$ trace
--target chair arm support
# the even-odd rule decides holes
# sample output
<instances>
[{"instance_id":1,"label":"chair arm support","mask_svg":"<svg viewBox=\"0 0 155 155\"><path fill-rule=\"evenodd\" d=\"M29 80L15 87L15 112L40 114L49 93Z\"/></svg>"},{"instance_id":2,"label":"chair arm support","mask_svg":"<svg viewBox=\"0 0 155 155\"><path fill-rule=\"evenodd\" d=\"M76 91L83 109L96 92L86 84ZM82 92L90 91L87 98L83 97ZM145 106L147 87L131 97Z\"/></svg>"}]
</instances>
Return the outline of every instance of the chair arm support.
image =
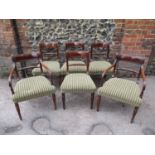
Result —
<instances>
[{"instance_id":1,"label":"chair arm support","mask_svg":"<svg viewBox=\"0 0 155 155\"><path fill-rule=\"evenodd\" d=\"M41 68L44 68L47 72L49 75L50 77L51 75L51 73L47 65L45 65L41 60L40 62ZM42 71L43 73L43 70Z\"/></svg>"},{"instance_id":2,"label":"chair arm support","mask_svg":"<svg viewBox=\"0 0 155 155\"><path fill-rule=\"evenodd\" d=\"M14 94L14 90L12 84L12 78L15 70L15 66L14 64L10 72L8 79L9 86L11 90L12 94Z\"/></svg>"},{"instance_id":3,"label":"chair arm support","mask_svg":"<svg viewBox=\"0 0 155 155\"><path fill-rule=\"evenodd\" d=\"M146 81L143 81L143 84L140 95L140 98L142 98L146 87Z\"/></svg>"},{"instance_id":4,"label":"chair arm support","mask_svg":"<svg viewBox=\"0 0 155 155\"><path fill-rule=\"evenodd\" d=\"M146 78L144 70L144 68L145 67L141 66L141 74L140 74L143 81L143 84L142 89L140 95L141 99L142 98L146 87Z\"/></svg>"},{"instance_id":5,"label":"chair arm support","mask_svg":"<svg viewBox=\"0 0 155 155\"><path fill-rule=\"evenodd\" d=\"M141 74L140 72L141 77L143 80L144 82L146 80L145 71L144 73L144 68L145 67L141 66Z\"/></svg>"},{"instance_id":6,"label":"chair arm support","mask_svg":"<svg viewBox=\"0 0 155 155\"><path fill-rule=\"evenodd\" d=\"M40 59L40 63L42 72L43 73L42 67L46 69L48 74L48 78L51 79L51 84L53 84L52 75L52 74L49 69L47 65L45 65Z\"/></svg>"},{"instance_id":7,"label":"chair arm support","mask_svg":"<svg viewBox=\"0 0 155 155\"><path fill-rule=\"evenodd\" d=\"M113 69L115 65L114 64L112 65L102 72L102 78L104 78L104 77L108 71L112 69L112 67Z\"/></svg>"}]
</instances>

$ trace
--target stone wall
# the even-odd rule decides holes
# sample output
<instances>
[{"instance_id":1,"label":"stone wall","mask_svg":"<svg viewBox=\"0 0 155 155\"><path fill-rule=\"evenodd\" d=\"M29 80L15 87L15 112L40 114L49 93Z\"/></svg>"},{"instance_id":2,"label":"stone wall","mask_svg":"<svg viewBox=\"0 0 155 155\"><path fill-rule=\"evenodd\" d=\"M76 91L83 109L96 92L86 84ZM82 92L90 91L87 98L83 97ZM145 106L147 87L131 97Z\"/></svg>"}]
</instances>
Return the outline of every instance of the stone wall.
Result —
<instances>
[{"instance_id":1,"label":"stone wall","mask_svg":"<svg viewBox=\"0 0 155 155\"><path fill-rule=\"evenodd\" d=\"M108 20L104 19L98 20L97 19L93 20L81 19L80 20L74 19L68 20L70 19L54 19L50 20L31 20L27 23L28 29L28 37L33 49L37 48L39 42L43 41L48 42L54 41L58 41L63 50L64 43L70 41L75 41L84 42L87 47L90 47L90 44L95 41L99 41L112 42L113 30L114 32L115 25L114 20Z\"/></svg>"}]
</instances>

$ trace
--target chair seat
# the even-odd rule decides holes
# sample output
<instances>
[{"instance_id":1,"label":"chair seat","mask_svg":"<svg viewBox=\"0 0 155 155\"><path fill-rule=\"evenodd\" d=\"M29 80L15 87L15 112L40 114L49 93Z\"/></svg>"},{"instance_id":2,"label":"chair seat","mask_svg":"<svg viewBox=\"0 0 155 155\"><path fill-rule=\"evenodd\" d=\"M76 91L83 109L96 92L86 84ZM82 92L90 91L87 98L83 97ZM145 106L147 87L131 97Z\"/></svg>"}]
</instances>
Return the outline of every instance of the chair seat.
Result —
<instances>
[{"instance_id":1,"label":"chair seat","mask_svg":"<svg viewBox=\"0 0 155 155\"><path fill-rule=\"evenodd\" d=\"M77 73L73 74L66 75L66 77L65 77L63 82L62 83L60 88L62 92L94 92L96 89L96 87L93 81L90 76L84 73Z\"/></svg>"},{"instance_id":2,"label":"chair seat","mask_svg":"<svg viewBox=\"0 0 155 155\"><path fill-rule=\"evenodd\" d=\"M135 106L140 106L141 102L142 104L142 99L139 97L140 93L140 89L136 82L124 79L118 78L111 78L111 79L104 83L103 86L98 89L97 94L103 96L108 97L117 101L129 104Z\"/></svg>"},{"instance_id":3,"label":"chair seat","mask_svg":"<svg viewBox=\"0 0 155 155\"><path fill-rule=\"evenodd\" d=\"M69 66L69 73L85 73L87 71L86 66L87 65L83 66L77 65L75 66ZM61 68L61 74L63 75L67 73L67 68L66 61ZM75 61L69 61L69 64L71 65L76 64L80 64L84 65L85 63L83 61L79 61L73 60Z\"/></svg>"},{"instance_id":4,"label":"chair seat","mask_svg":"<svg viewBox=\"0 0 155 155\"><path fill-rule=\"evenodd\" d=\"M50 81L44 77L42 76L34 76L36 77L31 77L23 79L17 82L16 86L15 87L15 94L13 96L13 100L15 103L27 100L38 97L47 96L45 95L50 95L56 91L56 90L55 86L51 85Z\"/></svg>"},{"instance_id":5,"label":"chair seat","mask_svg":"<svg viewBox=\"0 0 155 155\"><path fill-rule=\"evenodd\" d=\"M60 71L60 63L57 61L43 61L43 65L44 64L48 67L50 72L51 72L52 75L59 75ZM32 75L36 76L37 75L41 75L41 71L40 68L35 68L32 70ZM43 67L43 71L46 75L47 74L47 70ZM39 65L37 66L39 67Z\"/></svg>"},{"instance_id":6,"label":"chair seat","mask_svg":"<svg viewBox=\"0 0 155 155\"><path fill-rule=\"evenodd\" d=\"M106 61L92 61L91 63L90 61L89 72L89 73L95 75L102 74L102 72L106 69L111 66L111 63L110 63Z\"/></svg>"}]
</instances>

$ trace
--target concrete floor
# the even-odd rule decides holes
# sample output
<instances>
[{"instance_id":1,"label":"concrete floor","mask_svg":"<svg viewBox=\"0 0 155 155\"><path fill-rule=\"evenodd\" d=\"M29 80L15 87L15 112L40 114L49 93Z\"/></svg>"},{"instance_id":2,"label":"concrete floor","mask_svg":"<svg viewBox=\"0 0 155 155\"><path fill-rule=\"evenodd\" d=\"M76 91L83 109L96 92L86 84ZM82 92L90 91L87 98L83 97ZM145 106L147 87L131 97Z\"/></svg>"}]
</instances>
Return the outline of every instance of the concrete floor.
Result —
<instances>
[{"instance_id":1,"label":"concrete floor","mask_svg":"<svg viewBox=\"0 0 155 155\"><path fill-rule=\"evenodd\" d=\"M21 111L23 117L23 121L20 121L17 114L13 103L11 100L11 93L8 84L7 79L0 79L0 134L9 134L13 135L24 134L47 134L60 135L67 134L71 135L76 134L103 134L128 135L155 134L155 76L150 76L147 80L147 87L144 96L144 102L141 106L133 124L129 124L132 114L133 108L129 106L122 107L121 103L116 102L108 99L104 99L104 104L102 103L100 108L100 112L96 112L96 108L90 111L90 94L67 94L66 99L66 103L67 109L64 111L62 108L61 95L59 89L56 94L57 96L57 104L58 108L55 112L50 97L44 97L20 103ZM96 104L96 98L94 103Z\"/></svg>"}]
</instances>

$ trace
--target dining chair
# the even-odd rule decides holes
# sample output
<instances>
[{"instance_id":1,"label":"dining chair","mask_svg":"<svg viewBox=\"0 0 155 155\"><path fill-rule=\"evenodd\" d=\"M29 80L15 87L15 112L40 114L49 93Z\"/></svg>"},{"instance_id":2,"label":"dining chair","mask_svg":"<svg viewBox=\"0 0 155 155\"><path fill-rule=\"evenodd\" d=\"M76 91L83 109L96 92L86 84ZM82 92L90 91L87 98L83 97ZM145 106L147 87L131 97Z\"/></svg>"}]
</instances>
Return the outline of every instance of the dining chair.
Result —
<instances>
[{"instance_id":1,"label":"dining chair","mask_svg":"<svg viewBox=\"0 0 155 155\"><path fill-rule=\"evenodd\" d=\"M109 70L113 69L113 78L110 79L105 82L102 87L98 88L97 93L97 111L99 111L100 104L101 100L101 96L102 96L115 100L124 104L126 104L130 105L134 107L134 109L130 123L131 122L132 124L139 108L143 101L142 99L146 85L145 83L146 79L146 77L144 71L144 65L145 59L136 57L133 57L125 55L121 55L117 54L116 57L116 59L113 65L112 65L107 69L103 72L103 78ZM127 79L117 77L118 73L120 73L120 71L126 71L126 73L130 72L136 75L137 79L137 81L138 82ZM136 64L139 66L138 71L128 66L129 67L120 67L120 62L126 62L132 64ZM139 84L140 78L142 78L143 82L142 88L141 90Z\"/></svg>"},{"instance_id":2,"label":"dining chair","mask_svg":"<svg viewBox=\"0 0 155 155\"><path fill-rule=\"evenodd\" d=\"M107 68L111 66L111 63L109 61L110 45L108 43L104 43L98 42L100 43L92 43L91 46L90 52L91 56L91 60L93 61L90 62L89 73L91 75L101 75L103 71L107 69ZM99 60L94 60L94 57L97 56L101 59ZM113 70L109 70L110 73ZM103 55L107 54L106 55L106 56Z\"/></svg>"},{"instance_id":3,"label":"dining chair","mask_svg":"<svg viewBox=\"0 0 155 155\"><path fill-rule=\"evenodd\" d=\"M79 60L76 58L73 60L71 60L70 59L69 64L71 64L71 66L69 72L72 73L85 73L87 71L86 66L84 62ZM65 45L65 52L70 51L84 51L84 43L76 42L67 42ZM61 68L61 75L66 75L67 73L67 65L65 61ZM76 64L78 64L77 63L81 65L76 66L78 65L73 65Z\"/></svg>"},{"instance_id":4,"label":"dining chair","mask_svg":"<svg viewBox=\"0 0 155 155\"><path fill-rule=\"evenodd\" d=\"M19 104L17 103L29 100L35 98L45 96L52 96L53 101L54 105L54 107L55 111L57 107L56 104L56 97L55 92L56 90L55 86L51 84L49 80L43 76L39 75L40 76L33 76L29 77L28 72L28 70L38 67L39 67L42 72L43 70L44 64L42 64L41 59L41 57L39 53L34 53L30 54L22 54L14 56L12 56L13 66L10 73L8 80L10 89L11 89L12 95L12 99L15 105L16 110L21 121L22 119ZM19 63L23 62L27 62L29 61L36 61L39 66L34 65L19 68ZM16 74L19 80L16 82L14 88L13 87L12 80L14 76L14 74ZM20 74L23 70L26 74L27 75L26 78L21 78ZM28 66L28 63L27 64Z\"/></svg>"},{"instance_id":5,"label":"dining chair","mask_svg":"<svg viewBox=\"0 0 155 155\"><path fill-rule=\"evenodd\" d=\"M42 62L46 67L46 68L44 66L43 71L43 72L46 76L50 70L51 78L51 80L53 76L59 76L60 74L60 58L59 47L58 43L52 42L54 43L40 43L39 46L39 51L41 55ZM40 68L35 68L32 70L32 74L35 76L37 75L41 75L41 71ZM48 68L48 70L46 69L47 68Z\"/></svg>"},{"instance_id":6,"label":"dining chair","mask_svg":"<svg viewBox=\"0 0 155 155\"><path fill-rule=\"evenodd\" d=\"M82 92L83 93L88 92L86 93L91 93L91 109L93 108L94 94L96 87L93 81L89 75L87 74L89 70L89 58L90 54L89 51L70 51L66 52L66 57L67 73L68 73L65 77L60 87L61 93L62 91L62 95L63 109L65 109L65 93L78 93ZM85 65L77 62L76 64L71 64L69 63L69 59L76 58L74 57L79 57L85 60L86 62L86 71L85 73L70 73L69 71L72 66L81 66Z\"/></svg>"}]
</instances>

